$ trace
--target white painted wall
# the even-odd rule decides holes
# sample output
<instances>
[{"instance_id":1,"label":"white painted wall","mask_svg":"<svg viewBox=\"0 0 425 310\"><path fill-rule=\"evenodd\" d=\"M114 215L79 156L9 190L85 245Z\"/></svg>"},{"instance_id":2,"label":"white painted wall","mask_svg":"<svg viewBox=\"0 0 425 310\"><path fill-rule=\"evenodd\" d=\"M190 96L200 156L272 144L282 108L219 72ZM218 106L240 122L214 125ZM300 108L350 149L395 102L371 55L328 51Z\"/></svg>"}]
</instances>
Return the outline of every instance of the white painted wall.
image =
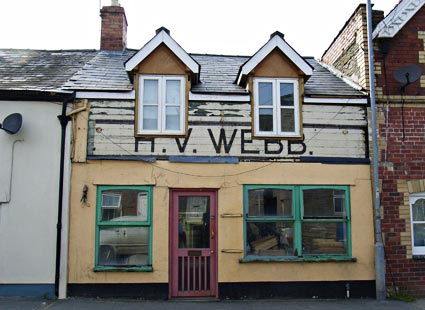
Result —
<instances>
[{"instance_id":1,"label":"white painted wall","mask_svg":"<svg viewBox=\"0 0 425 310\"><path fill-rule=\"evenodd\" d=\"M0 123L8 115L12 113L21 113L23 117L23 124L21 130L13 136L0 129L0 277L0 284L53 284L55 273L56 235L60 151L60 140L61 130L57 116L61 114L62 103L34 102L16 102L0 101ZM13 168L11 173L13 143ZM67 207L63 212L67 215Z\"/></svg>"}]
</instances>

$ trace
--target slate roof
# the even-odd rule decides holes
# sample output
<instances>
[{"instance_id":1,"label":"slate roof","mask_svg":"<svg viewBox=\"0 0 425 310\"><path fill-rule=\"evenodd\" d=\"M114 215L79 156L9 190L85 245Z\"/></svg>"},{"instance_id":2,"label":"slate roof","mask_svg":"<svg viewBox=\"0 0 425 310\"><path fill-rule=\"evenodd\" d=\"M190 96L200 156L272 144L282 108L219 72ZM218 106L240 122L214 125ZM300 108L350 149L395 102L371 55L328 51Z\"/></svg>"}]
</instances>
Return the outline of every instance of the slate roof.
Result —
<instances>
[{"instance_id":1,"label":"slate roof","mask_svg":"<svg viewBox=\"0 0 425 310\"><path fill-rule=\"evenodd\" d=\"M26 50L0 49L0 90L62 91L80 90L89 91L132 91L133 86L124 67L124 62L138 52L134 50L126 50L122 52L110 51L98 51L92 50L78 51L74 50L62 51ZM250 58L243 56L234 56L189 54L201 66L200 77L200 83L192 87L192 93L239 95L248 93L245 88L238 86L235 82L240 66ZM305 58L308 63L314 67L314 72L305 85L305 96L339 97L343 96L354 97L365 95L361 92L355 89L321 65L313 58Z\"/></svg>"},{"instance_id":2,"label":"slate roof","mask_svg":"<svg viewBox=\"0 0 425 310\"><path fill-rule=\"evenodd\" d=\"M200 83L196 85L192 86L192 93L224 93L247 94L246 90L235 83L240 66L247 61L250 57L237 56L207 55L191 54L190 56L198 62L201 66L200 75Z\"/></svg>"},{"instance_id":3,"label":"slate roof","mask_svg":"<svg viewBox=\"0 0 425 310\"><path fill-rule=\"evenodd\" d=\"M124 67L124 62L131 57L132 57L135 51L128 50L124 51L100 51L91 59L75 74L64 84L64 88L68 90L104 91L129 91L133 89L133 86Z\"/></svg>"},{"instance_id":4,"label":"slate roof","mask_svg":"<svg viewBox=\"0 0 425 310\"><path fill-rule=\"evenodd\" d=\"M61 91L63 87L71 77L91 59L98 53L95 51L58 51L32 50L0 49L0 90L17 90L40 91Z\"/></svg>"}]
</instances>

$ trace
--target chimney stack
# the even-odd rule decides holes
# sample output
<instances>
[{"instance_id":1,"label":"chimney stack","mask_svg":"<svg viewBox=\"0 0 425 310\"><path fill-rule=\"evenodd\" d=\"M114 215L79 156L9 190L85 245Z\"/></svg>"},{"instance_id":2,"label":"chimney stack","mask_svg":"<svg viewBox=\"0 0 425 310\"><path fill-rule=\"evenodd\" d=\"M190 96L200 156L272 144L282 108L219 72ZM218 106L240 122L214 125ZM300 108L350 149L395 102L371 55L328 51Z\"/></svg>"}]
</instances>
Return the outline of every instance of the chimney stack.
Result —
<instances>
[{"instance_id":1,"label":"chimney stack","mask_svg":"<svg viewBox=\"0 0 425 310\"><path fill-rule=\"evenodd\" d=\"M121 7L118 0L111 0L111 6L105 6L101 9L100 13L102 21L101 24L101 43L100 50L114 50L121 51L125 49L127 45L127 26L128 26L124 8Z\"/></svg>"}]
</instances>

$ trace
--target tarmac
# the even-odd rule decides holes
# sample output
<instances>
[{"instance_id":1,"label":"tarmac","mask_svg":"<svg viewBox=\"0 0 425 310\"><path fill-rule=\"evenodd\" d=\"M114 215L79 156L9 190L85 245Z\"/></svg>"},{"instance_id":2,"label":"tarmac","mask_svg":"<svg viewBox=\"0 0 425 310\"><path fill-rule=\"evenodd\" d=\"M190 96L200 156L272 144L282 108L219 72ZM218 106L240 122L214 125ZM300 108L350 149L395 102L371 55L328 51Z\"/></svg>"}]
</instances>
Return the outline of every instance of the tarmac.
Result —
<instances>
[{"instance_id":1,"label":"tarmac","mask_svg":"<svg viewBox=\"0 0 425 310\"><path fill-rule=\"evenodd\" d=\"M413 302L406 302L390 300L381 301L377 301L373 299L348 299L344 300L316 299L264 300L231 300L209 301L148 301L132 299L98 299L72 298L57 300L50 300L39 298L9 297L0 297L0 310L62 310L110 310L114 309L125 310L199 310L210 310L214 309L221 310L252 310L256 309L267 310L362 310L425 310L425 299L420 299Z\"/></svg>"}]
</instances>

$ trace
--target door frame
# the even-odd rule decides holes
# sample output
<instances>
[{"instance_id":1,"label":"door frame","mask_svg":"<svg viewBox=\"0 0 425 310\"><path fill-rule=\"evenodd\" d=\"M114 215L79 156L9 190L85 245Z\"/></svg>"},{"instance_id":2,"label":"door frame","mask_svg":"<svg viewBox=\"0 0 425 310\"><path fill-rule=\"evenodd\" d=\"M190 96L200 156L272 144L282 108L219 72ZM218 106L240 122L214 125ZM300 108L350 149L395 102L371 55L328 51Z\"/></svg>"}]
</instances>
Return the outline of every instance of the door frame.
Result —
<instances>
[{"instance_id":1,"label":"door frame","mask_svg":"<svg viewBox=\"0 0 425 310\"><path fill-rule=\"evenodd\" d=\"M173 231L175 231L174 223L178 223L178 213L173 209L176 204L175 201L180 195L188 196L192 195L197 196L207 195L211 197L210 204L210 213L214 218L210 220L210 232L213 232L214 237L210 239L211 260L210 267L210 290L211 294L204 297L211 297L218 298L218 256L217 252L218 244L217 222L218 214L218 189L204 188L175 188L169 190L169 269L169 298L181 298L178 296L173 296L173 281L177 281L174 277L174 271L177 265L173 265L175 259L174 256L178 252L174 250L178 245L178 238L173 238ZM195 295L193 296L183 296L187 298L198 297L200 295Z\"/></svg>"}]
</instances>

